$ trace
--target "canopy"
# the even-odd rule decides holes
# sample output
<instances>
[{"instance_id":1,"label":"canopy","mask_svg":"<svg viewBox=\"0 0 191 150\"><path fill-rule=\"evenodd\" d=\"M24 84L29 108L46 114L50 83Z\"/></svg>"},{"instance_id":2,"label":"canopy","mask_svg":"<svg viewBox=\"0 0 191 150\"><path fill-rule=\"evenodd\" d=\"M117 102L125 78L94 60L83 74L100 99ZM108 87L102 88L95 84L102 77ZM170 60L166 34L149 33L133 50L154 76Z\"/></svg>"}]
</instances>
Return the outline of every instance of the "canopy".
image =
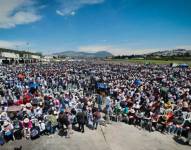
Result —
<instances>
[{"instance_id":1,"label":"canopy","mask_svg":"<svg viewBox=\"0 0 191 150\"><path fill-rule=\"evenodd\" d=\"M30 83L29 87L31 88L35 88L35 90L38 86L38 84L36 83L32 83L34 82Z\"/></svg>"},{"instance_id":2,"label":"canopy","mask_svg":"<svg viewBox=\"0 0 191 150\"><path fill-rule=\"evenodd\" d=\"M104 83L97 83L97 88L100 89L107 89L107 85Z\"/></svg>"},{"instance_id":3,"label":"canopy","mask_svg":"<svg viewBox=\"0 0 191 150\"><path fill-rule=\"evenodd\" d=\"M134 81L135 86L136 85L137 86L141 85L141 80L137 79Z\"/></svg>"},{"instance_id":4,"label":"canopy","mask_svg":"<svg viewBox=\"0 0 191 150\"><path fill-rule=\"evenodd\" d=\"M181 64L178 66L183 68L185 67L188 67L188 64Z\"/></svg>"},{"instance_id":5,"label":"canopy","mask_svg":"<svg viewBox=\"0 0 191 150\"><path fill-rule=\"evenodd\" d=\"M173 63L172 62L171 67L177 67L179 65L175 63Z\"/></svg>"}]
</instances>

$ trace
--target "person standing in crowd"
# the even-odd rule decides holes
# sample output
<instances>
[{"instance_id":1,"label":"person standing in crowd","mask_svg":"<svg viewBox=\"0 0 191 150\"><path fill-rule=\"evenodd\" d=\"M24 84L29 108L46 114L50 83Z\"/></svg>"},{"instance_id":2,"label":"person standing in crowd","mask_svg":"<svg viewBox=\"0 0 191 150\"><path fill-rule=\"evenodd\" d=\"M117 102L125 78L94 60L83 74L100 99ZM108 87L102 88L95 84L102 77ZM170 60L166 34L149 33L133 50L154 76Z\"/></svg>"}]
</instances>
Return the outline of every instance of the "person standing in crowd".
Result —
<instances>
[{"instance_id":1,"label":"person standing in crowd","mask_svg":"<svg viewBox=\"0 0 191 150\"><path fill-rule=\"evenodd\" d=\"M96 131L99 124L99 122L101 118L101 114L96 108L93 113L93 129L96 129Z\"/></svg>"},{"instance_id":2,"label":"person standing in crowd","mask_svg":"<svg viewBox=\"0 0 191 150\"><path fill-rule=\"evenodd\" d=\"M86 122L86 115L84 109L82 112L78 112L77 115L77 119L79 130L80 132L84 133L85 131L84 126Z\"/></svg>"},{"instance_id":3,"label":"person standing in crowd","mask_svg":"<svg viewBox=\"0 0 191 150\"><path fill-rule=\"evenodd\" d=\"M105 106L106 110L106 121L109 125L111 123L110 120L111 106L111 100L109 95L107 95L106 98L106 108Z\"/></svg>"},{"instance_id":4,"label":"person standing in crowd","mask_svg":"<svg viewBox=\"0 0 191 150\"><path fill-rule=\"evenodd\" d=\"M13 140L14 142L15 138L13 133L13 129L14 129L12 124L10 122L6 121L5 121L3 125L3 129L2 129L5 141L8 142L6 141Z\"/></svg>"},{"instance_id":5,"label":"person standing in crowd","mask_svg":"<svg viewBox=\"0 0 191 150\"><path fill-rule=\"evenodd\" d=\"M98 107L98 109L101 113L102 109L102 104L103 102L101 94L98 94L97 99Z\"/></svg>"}]
</instances>

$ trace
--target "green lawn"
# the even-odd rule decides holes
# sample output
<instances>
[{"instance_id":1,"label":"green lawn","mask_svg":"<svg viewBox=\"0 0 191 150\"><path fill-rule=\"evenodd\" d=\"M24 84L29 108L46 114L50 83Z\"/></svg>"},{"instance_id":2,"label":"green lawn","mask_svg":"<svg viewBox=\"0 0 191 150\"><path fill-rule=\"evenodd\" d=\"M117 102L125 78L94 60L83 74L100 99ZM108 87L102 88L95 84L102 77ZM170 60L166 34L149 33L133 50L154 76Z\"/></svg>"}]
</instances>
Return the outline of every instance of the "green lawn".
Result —
<instances>
[{"instance_id":1,"label":"green lawn","mask_svg":"<svg viewBox=\"0 0 191 150\"><path fill-rule=\"evenodd\" d=\"M191 60L184 60L186 61L182 60L167 60L169 61L163 60L147 60L133 59L127 59L123 60L121 59L118 59L114 60L111 61L121 62L125 62L138 63L143 63L158 64L168 64L172 63L181 64L189 64L187 65L191 66Z\"/></svg>"}]
</instances>

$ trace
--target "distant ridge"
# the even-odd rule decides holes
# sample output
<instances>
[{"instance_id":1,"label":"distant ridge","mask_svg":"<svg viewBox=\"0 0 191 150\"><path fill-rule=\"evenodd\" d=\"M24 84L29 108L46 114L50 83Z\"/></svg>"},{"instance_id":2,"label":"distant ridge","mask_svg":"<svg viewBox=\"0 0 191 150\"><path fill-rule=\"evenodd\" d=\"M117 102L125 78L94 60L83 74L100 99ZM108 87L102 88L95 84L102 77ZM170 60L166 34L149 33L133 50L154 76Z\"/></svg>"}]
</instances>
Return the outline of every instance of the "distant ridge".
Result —
<instances>
[{"instance_id":1,"label":"distant ridge","mask_svg":"<svg viewBox=\"0 0 191 150\"><path fill-rule=\"evenodd\" d=\"M89 58L87 57L98 58L102 58L114 56L112 54L106 51L101 51L92 53L88 52L84 52L72 51L63 51L65 52L55 53L51 54L54 55L60 56L73 57L82 57Z\"/></svg>"},{"instance_id":2,"label":"distant ridge","mask_svg":"<svg viewBox=\"0 0 191 150\"><path fill-rule=\"evenodd\" d=\"M171 50L159 51L147 54L144 55L160 56L179 56L187 54L186 53L191 55L191 50L181 49L175 49Z\"/></svg>"}]
</instances>

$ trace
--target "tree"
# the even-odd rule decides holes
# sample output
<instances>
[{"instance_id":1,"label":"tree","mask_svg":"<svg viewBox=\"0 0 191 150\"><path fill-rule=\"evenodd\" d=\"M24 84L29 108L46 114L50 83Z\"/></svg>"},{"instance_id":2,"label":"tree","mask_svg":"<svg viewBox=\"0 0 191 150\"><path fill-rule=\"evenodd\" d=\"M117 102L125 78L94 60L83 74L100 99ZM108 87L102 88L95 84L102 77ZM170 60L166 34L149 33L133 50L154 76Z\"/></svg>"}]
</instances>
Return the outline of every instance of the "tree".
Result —
<instances>
[{"instance_id":1,"label":"tree","mask_svg":"<svg viewBox=\"0 0 191 150\"><path fill-rule=\"evenodd\" d=\"M191 56L189 52L187 52L183 55L186 57L190 57Z\"/></svg>"}]
</instances>

